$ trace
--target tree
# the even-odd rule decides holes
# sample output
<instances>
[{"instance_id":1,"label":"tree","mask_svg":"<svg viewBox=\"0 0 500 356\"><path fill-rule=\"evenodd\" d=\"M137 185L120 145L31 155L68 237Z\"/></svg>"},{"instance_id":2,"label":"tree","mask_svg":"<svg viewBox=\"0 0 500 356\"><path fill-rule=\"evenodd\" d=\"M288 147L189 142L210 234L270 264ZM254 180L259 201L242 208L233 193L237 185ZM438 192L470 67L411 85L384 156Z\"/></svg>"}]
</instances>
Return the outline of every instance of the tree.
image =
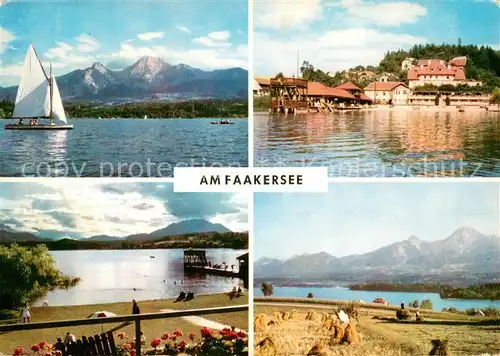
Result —
<instances>
[{"instance_id":1,"label":"tree","mask_svg":"<svg viewBox=\"0 0 500 356\"><path fill-rule=\"evenodd\" d=\"M261 289L265 297L274 295L273 294L273 288L272 284L267 282L263 282L261 286Z\"/></svg>"},{"instance_id":2,"label":"tree","mask_svg":"<svg viewBox=\"0 0 500 356\"><path fill-rule=\"evenodd\" d=\"M491 99L491 103L496 104L500 107L500 87L496 87L493 91Z\"/></svg>"},{"instance_id":3,"label":"tree","mask_svg":"<svg viewBox=\"0 0 500 356\"><path fill-rule=\"evenodd\" d=\"M411 304L410 302L410 307L417 308L419 307L419 302L418 300L414 300Z\"/></svg>"},{"instance_id":4,"label":"tree","mask_svg":"<svg viewBox=\"0 0 500 356\"><path fill-rule=\"evenodd\" d=\"M309 292L307 296L307 298L313 298L313 294Z\"/></svg>"},{"instance_id":5,"label":"tree","mask_svg":"<svg viewBox=\"0 0 500 356\"><path fill-rule=\"evenodd\" d=\"M423 309L427 309L431 310L433 309L433 305L431 301L432 300L426 299L421 302L420 308Z\"/></svg>"},{"instance_id":6,"label":"tree","mask_svg":"<svg viewBox=\"0 0 500 356\"><path fill-rule=\"evenodd\" d=\"M26 302L32 302L39 298L43 297L48 292L57 289L68 289L78 284L80 280L79 278L74 278L65 275L56 268L55 261L48 251L47 247L43 245L39 245L34 247L22 247L15 244L10 246L0 246L0 309L13 309L17 308Z\"/></svg>"}]
</instances>

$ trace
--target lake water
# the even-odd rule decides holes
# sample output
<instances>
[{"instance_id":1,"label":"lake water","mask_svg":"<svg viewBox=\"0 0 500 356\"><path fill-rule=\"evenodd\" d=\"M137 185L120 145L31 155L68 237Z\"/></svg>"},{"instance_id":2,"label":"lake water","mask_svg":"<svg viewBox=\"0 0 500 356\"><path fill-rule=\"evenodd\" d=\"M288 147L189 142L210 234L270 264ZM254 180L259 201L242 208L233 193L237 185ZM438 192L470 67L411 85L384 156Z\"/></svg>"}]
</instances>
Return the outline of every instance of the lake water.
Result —
<instances>
[{"instance_id":1,"label":"lake water","mask_svg":"<svg viewBox=\"0 0 500 356\"><path fill-rule=\"evenodd\" d=\"M421 301L429 298L432 302L434 310L442 310L442 308L454 307L459 310L464 310L472 308L482 308L491 307L500 308L500 301L480 300L450 299L442 299L437 293L420 293L398 292L386 292L349 290L348 288L326 288L312 287L308 288L300 287L273 287L273 297L298 297L303 298L307 297L308 293L312 293L314 298L351 301L357 301L362 300L366 302L372 302L375 298L380 297L387 301L392 305L399 306L403 301L407 305L412 301L417 300ZM254 288L254 296L263 296L262 291L258 288Z\"/></svg>"},{"instance_id":2,"label":"lake water","mask_svg":"<svg viewBox=\"0 0 500 356\"><path fill-rule=\"evenodd\" d=\"M271 116L267 113L255 113L254 118L254 154L256 166L328 166L330 176L359 177L424 176L500 176L500 113L482 111L461 113L401 111L365 111L324 114L289 115Z\"/></svg>"},{"instance_id":3,"label":"lake water","mask_svg":"<svg viewBox=\"0 0 500 356\"><path fill-rule=\"evenodd\" d=\"M129 302L133 299L140 300L150 300L177 297L181 291L192 292L196 295L228 292L235 286L243 286L243 282L236 278L230 278L211 275L184 275L183 262L183 250L156 250L100 250L52 251L58 267L63 273L83 279L79 285L67 291L58 290L50 293L34 305L41 305L46 300L50 306L94 304L116 302ZM207 260L217 263L226 262L229 266L234 264L236 272L238 264L236 258L247 251L242 251L226 249L206 249Z\"/></svg>"},{"instance_id":4,"label":"lake water","mask_svg":"<svg viewBox=\"0 0 500 356\"><path fill-rule=\"evenodd\" d=\"M170 177L174 166L248 166L248 119L233 119L234 125L211 125L210 122L219 119L150 119L146 120L120 119L113 120L75 119L68 122L74 126L73 130L65 131L24 131L6 130L2 127L10 120L0 120L3 125L0 129L0 176L32 176L45 177L63 176Z\"/></svg>"}]
</instances>

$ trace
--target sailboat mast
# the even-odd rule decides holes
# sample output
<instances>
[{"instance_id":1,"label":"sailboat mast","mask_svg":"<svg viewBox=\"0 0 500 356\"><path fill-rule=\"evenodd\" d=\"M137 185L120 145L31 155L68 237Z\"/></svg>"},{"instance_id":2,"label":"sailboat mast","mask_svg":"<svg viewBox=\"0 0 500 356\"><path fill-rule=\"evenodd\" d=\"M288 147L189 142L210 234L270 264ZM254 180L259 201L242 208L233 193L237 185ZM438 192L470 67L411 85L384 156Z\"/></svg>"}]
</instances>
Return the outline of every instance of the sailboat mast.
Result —
<instances>
[{"instance_id":1,"label":"sailboat mast","mask_svg":"<svg viewBox=\"0 0 500 356\"><path fill-rule=\"evenodd\" d=\"M53 110L53 79L52 68L52 64L50 61L50 78L49 82L50 94L50 112L49 117L52 122Z\"/></svg>"}]
</instances>

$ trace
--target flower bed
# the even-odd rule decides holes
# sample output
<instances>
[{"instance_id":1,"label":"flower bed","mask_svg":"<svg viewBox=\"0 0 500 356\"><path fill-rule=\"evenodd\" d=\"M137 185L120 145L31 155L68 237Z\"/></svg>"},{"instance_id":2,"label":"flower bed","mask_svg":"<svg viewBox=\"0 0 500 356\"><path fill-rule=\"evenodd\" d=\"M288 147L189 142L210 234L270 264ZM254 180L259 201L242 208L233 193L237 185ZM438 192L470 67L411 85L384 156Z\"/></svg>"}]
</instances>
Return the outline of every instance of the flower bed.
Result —
<instances>
[{"instance_id":1,"label":"flower bed","mask_svg":"<svg viewBox=\"0 0 500 356\"><path fill-rule=\"evenodd\" d=\"M199 337L193 332L188 333L187 340L180 339L185 335L182 330L176 329L171 333L166 332L159 338L153 338L147 346L145 342L141 345L144 355L177 355L181 354L194 355L215 355L219 356L248 355L248 336L245 332L227 328L219 331L215 332L208 328L201 328ZM54 350L53 346L44 341L39 344L31 346L31 350L27 350L20 348L14 350L13 356L24 356L28 355L39 356L62 356L62 352ZM134 337L130 337L123 332L116 334L117 351L119 356L136 356L135 343Z\"/></svg>"}]
</instances>

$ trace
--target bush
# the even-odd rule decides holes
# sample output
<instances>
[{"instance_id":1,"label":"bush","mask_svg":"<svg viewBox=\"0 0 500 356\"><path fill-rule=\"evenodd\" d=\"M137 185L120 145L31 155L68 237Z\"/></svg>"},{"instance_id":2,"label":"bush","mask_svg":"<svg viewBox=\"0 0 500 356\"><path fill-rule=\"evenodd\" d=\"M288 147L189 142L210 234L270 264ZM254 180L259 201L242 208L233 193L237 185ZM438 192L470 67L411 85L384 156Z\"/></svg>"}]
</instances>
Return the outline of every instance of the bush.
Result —
<instances>
[{"instance_id":1,"label":"bush","mask_svg":"<svg viewBox=\"0 0 500 356\"><path fill-rule=\"evenodd\" d=\"M307 298L313 298L313 294L312 293L308 293Z\"/></svg>"},{"instance_id":2,"label":"bush","mask_svg":"<svg viewBox=\"0 0 500 356\"><path fill-rule=\"evenodd\" d=\"M17 319L19 316L19 312L15 310L0 310L0 320L4 320Z\"/></svg>"},{"instance_id":3,"label":"bush","mask_svg":"<svg viewBox=\"0 0 500 356\"><path fill-rule=\"evenodd\" d=\"M431 301L432 300L426 299L421 302L420 308L422 309L426 309L431 310L433 309L433 305Z\"/></svg>"},{"instance_id":4,"label":"bush","mask_svg":"<svg viewBox=\"0 0 500 356\"><path fill-rule=\"evenodd\" d=\"M447 308L446 307L442 309L443 312L458 313L458 311L455 307L451 307Z\"/></svg>"},{"instance_id":5,"label":"bush","mask_svg":"<svg viewBox=\"0 0 500 356\"><path fill-rule=\"evenodd\" d=\"M417 308L419 307L419 302L418 300L414 300L413 302L409 304L410 307Z\"/></svg>"}]
</instances>

